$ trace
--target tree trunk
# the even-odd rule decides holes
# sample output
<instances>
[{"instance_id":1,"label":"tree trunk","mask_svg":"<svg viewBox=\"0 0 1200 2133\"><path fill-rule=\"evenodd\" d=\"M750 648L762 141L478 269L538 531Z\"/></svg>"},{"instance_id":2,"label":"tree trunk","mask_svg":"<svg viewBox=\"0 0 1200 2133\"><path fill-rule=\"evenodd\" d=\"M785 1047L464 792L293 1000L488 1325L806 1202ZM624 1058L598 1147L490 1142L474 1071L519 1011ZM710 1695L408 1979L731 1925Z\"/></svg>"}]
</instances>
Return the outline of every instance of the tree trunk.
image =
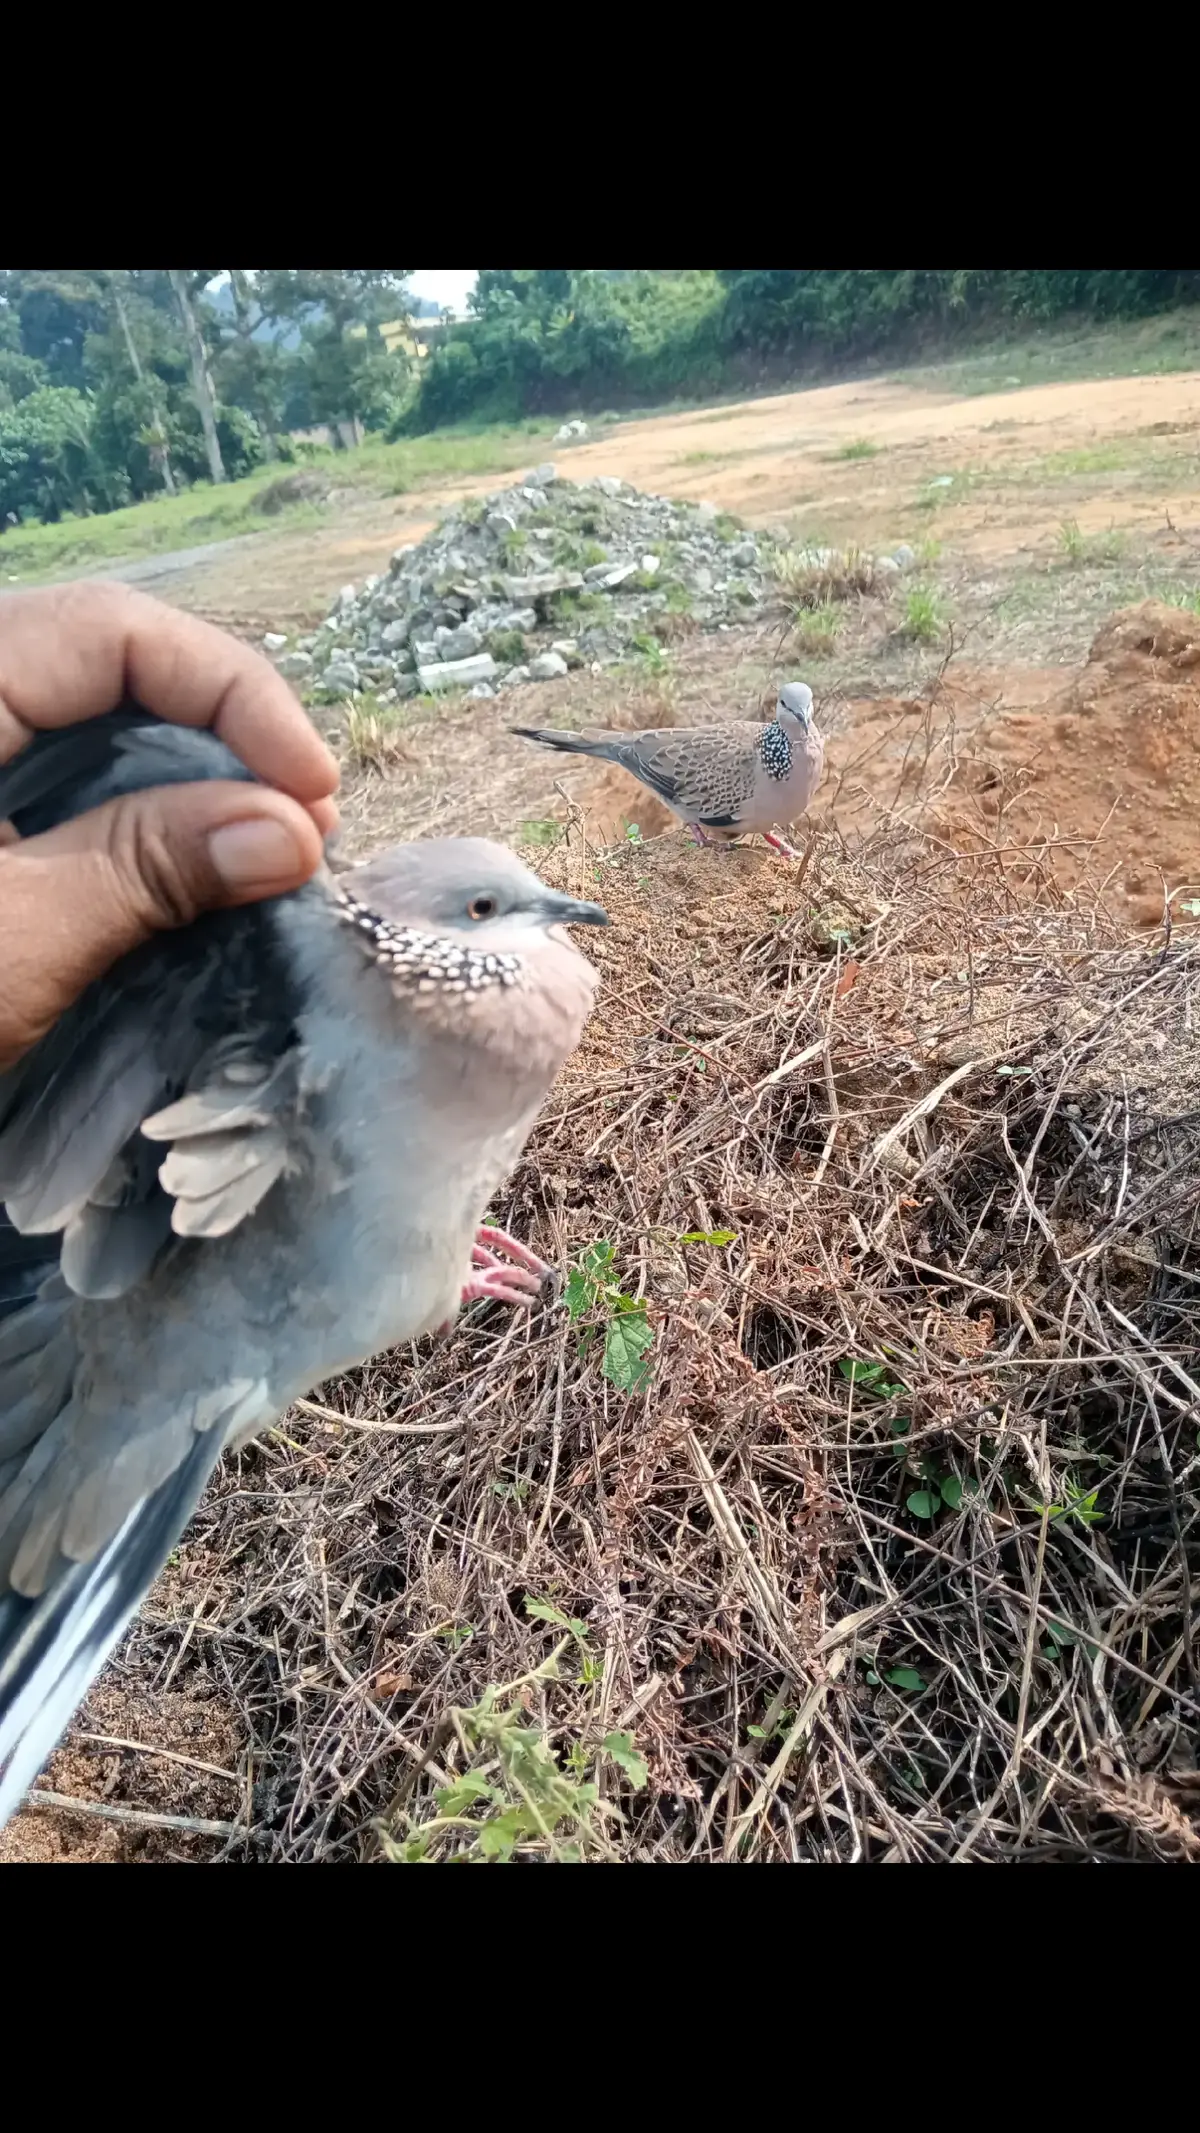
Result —
<instances>
[{"instance_id":1,"label":"tree trunk","mask_svg":"<svg viewBox=\"0 0 1200 2133\"><path fill-rule=\"evenodd\" d=\"M166 430L156 389L147 377L136 345L126 307L123 301L118 272L109 272L109 285L119 323L121 327L132 369L139 384L148 387L154 428L154 433L149 446L151 460L159 474L166 492L173 496L177 490L169 455Z\"/></svg>"},{"instance_id":2,"label":"tree trunk","mask_svg":"<svg viewBox=\"0 0 1200 2133\"><path fill-rule=\"evenodd\" d=\"M211 479L215 485L225 481L225 473L217 431L213 389L203 340L182 270L168 270L183 325L191 365L193 392L200 416Z\"/></svg>"},{"instance_id":3,"label":"tree trunk","mask_svg":"<svg viewBox=\"0 0 1200 2133\"><path fill-rule=\"evenodd\" d=\"M250 294L243 270L228 270L238 336L249 351L253 331L250 318ZM267 395L254 393L255 410L264 439L267 457L274 462L280 455L279 437Z\"/></svg>"}]
</instances>

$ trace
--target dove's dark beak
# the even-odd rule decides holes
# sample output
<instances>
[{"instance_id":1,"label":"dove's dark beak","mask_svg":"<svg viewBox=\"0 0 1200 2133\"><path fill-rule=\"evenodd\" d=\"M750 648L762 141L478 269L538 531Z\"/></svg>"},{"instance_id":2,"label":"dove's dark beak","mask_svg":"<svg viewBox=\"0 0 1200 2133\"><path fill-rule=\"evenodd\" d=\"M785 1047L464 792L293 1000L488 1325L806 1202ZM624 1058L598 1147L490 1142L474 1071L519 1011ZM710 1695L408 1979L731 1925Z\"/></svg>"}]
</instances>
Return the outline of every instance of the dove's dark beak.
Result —
<instances>
[{"instance_id":1,"label":"dove's dark beak","mask_svg":"<svg viewBox=\"0 0 1200 2133\"><path fill-rule=\"evenodd\" d=\"M607 925L609 921L606 911L597 903L573 899L548 890L544 898L543 909L547 923L572 925L576 924Z\"/></svg>"}]
</instances>

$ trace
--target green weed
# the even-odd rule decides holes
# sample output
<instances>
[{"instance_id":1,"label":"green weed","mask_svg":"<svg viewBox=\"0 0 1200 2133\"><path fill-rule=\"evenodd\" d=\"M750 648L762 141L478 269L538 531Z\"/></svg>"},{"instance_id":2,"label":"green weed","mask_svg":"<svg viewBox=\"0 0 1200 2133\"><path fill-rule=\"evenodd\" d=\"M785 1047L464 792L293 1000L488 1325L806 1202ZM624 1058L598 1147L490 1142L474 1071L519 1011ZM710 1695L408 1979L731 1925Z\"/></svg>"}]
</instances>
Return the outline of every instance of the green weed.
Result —
<instances>
[{"instance_id":1,"label":"green weed","mask_svg":"<svg viewBox=\"0 0 1200 2133\"><path fill-rule=\"evenodd\" d=\"M647 1320L645 1300L628 1296L610 1276L616 1250L608 1241L600 1240L590 1246L570 1272L562 1299L573 1322L583 1321L577 1351L582 1362L598 1340L603 1339L602 1374L619 1390L630 1393L640 1390L649 1377L654 1333Z\"/></svg>"}]
</instances>

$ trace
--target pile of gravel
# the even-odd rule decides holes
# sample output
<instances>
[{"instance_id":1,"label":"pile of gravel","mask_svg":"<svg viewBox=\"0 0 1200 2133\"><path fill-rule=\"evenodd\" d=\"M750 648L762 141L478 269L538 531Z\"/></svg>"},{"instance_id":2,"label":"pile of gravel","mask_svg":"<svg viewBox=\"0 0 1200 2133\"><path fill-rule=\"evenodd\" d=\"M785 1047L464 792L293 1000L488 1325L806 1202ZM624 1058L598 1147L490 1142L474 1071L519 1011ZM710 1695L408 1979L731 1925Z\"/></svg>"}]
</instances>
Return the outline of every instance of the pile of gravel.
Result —
<instances>
[{"instance_id":1,"label":"pile of gravel","mask_svg":"<svg viewBox=\"0 0 1200 2133\"><path fill-rule=\"evenodd\" d=\"M563 675L571 667L611 665L691 624L723 630L758 615L774 592L771 543L710 503L684 502L648 495L611 475L571 484L549 464L538 467L520 483L459 507L424 542L396 551L387 573L344 588L326 622L292 649L278 633L264 640L281 670L310 696L325 702L369 691L384 701L463 687L475 695Z\"/></svg>"}]
</instances>

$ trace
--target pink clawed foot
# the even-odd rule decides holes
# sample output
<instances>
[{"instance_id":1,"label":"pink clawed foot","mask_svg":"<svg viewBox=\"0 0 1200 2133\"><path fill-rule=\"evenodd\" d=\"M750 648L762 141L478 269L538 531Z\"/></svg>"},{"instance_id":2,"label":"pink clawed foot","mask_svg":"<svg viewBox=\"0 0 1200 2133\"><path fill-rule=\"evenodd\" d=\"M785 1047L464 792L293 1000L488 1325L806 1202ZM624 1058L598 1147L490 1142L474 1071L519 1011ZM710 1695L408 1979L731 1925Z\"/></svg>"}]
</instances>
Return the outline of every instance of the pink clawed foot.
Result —
<instances>
[{"instance_id":1,"label":"pink clawed foot","mask_svg":"<svg viewBox=\"0 0 1200 2133\"><path fill-rule=\"evenodd\" d=\"M705 832L698 824L689 823L685 825L689 836L697 846L706 847L710 841Z\"/></svg>"},{"instance_id":2,"label":"pink clawed foot","mask_svg":"<svg viewBox=\"0 0 1200 2133\"><path fill-rule=\"evenodd\" d=\"M462 1303L487 1299L527 1308L540 1297L547 1281L554 1279L554 1269L518 1241L501 1230L485 1226L478 1231L472 1251L472 1266L481 1270L465 1284L462 1291ZM497 1248L518 1264L506 1265L494 1255Z\"/></svg>"},{"instance_id":3,"label":"pink clawed foot","mask_svg":"<svg viewBox=\"0 0 1200 2133\"><path fill-rule=\"evenodd\" d=\"M799 861L803 856L800 851L784 839L771 832L764 832L764 841L772 848L793 861Z\"/></svg>"}]
</instances>

